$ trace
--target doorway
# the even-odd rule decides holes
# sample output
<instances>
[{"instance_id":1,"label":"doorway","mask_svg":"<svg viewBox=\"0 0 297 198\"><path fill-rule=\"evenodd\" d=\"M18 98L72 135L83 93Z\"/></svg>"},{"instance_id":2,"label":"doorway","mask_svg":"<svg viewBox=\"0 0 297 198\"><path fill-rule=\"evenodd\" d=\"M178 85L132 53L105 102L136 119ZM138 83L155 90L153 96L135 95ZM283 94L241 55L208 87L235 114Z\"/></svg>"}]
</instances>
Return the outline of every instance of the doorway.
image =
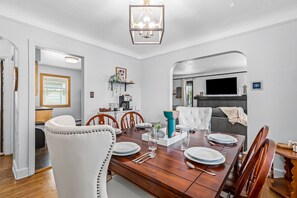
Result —
<instances>
[{"instance_id":1,"label":"doorway","mask_svg":"<svg viewBox=\"0 0 297 198\"><path fill-rule=\"evenodd\" d=\"M81 125L82 117L82 100L83 86L82 57L64 52L43 47L35 47L35 123L35 129L34 133L35 137L35 172L39 172L47 169L51 167L51 164L46 141L44 131L44 124L50 119L62 115L71 115L76 121L77 125Z\"/></svg>"},{"instance_id":2,"label":"doorway","mask_svg":"<svg viewBox=\"0 0 297 198\"><path fill-rule=\"evenodd\" d=\"M4 159L5 162L7 158L9 165L7 168L12 167L15 171L15 166L13 166L13 157L17 156L19 151L17 148L18 130L18 119L17 121L18 110L16 107L18 104L17 95L18 97L18 92L16 88L18 84L18 80L16 75L18 62L18 50L14 44L10 41L0 36L0 98L0 136L0 157ZM14 164L17 164L16 160Z\"/></svg>"}]
</instances>

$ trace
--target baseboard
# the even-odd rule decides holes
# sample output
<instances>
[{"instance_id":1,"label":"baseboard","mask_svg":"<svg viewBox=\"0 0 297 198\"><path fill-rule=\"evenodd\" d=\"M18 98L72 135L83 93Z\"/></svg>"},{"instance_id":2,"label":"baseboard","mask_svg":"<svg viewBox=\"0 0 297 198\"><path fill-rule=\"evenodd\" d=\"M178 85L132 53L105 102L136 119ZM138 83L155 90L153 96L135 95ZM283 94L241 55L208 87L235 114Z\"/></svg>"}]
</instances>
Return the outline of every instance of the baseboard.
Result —
<instances>
[{"instance_id":1,"label":"baseboard","mask_svg":"<svg viewBox=\"0 0 297 198\"><path fill-rule=\"evenodd\" d=\"M278 169L274 168L274 178L283 178L285 173L285 170Z\"/></svg>"},{"instance_id":2,"label":"baseboard","mask_svg":"<svg viewBox=\"0 0 297 198\"><path fill-rule=\"evenodd\" d=\"M18 169L17 165L14 159L13 161L13 165L12 169L15 179L18 180L29 176L28 171L30 169L26 168Z\"/></svg>"}]
</instances>

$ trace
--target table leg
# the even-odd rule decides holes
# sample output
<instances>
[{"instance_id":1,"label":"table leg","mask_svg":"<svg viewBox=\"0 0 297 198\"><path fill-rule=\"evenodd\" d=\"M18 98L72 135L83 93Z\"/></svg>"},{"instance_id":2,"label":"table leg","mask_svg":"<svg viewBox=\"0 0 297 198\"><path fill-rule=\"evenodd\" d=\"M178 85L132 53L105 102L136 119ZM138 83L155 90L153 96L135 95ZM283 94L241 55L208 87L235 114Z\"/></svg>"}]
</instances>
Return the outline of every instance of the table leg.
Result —
<instances>
[{"instance_id":1,"label":"table leg","mask_svg":"<svg viewBox=\"0 0 297 198\"><path fill-rule=\"evenodd\" d=\"M296 198L297 196L297 160L291 160L291 161L293 165L293 167L291 171L292 175L292 177L293 181L292 181L291 185L293 189L292 193L291 194L291 198Z\"/></svg>"}]
</instances>

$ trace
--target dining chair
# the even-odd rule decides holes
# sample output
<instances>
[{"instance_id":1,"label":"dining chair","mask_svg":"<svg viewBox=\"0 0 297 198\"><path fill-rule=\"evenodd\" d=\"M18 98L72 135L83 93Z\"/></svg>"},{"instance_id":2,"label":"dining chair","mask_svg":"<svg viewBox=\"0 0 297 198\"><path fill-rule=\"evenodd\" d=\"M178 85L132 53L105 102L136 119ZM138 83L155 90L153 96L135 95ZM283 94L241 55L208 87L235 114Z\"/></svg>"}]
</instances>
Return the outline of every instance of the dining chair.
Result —
<instances>
[{"instance_id":1,"label":"dining chair","mask_svg":"<svg viewBox=\"0 0 297 198\"><path fill-rule=\"evenodd\" d=\"M223 191L228 192L234 192L235 190L236 183L237 183L239 178L242 174L247 165L250 160L252 156L262 144L266 139L268 135L269 131L269 127L265 125L260 129L260 130L257 135L252 144L249 150L242 163L243 164L235 165L240 168L236 169L233 169L229 175L224 186L224 187Z\"/></svg>"},{"instance_id":2,"label":"dining chair","mask_svg":"<svg viewBox=\"0 0 297 198\"><path fill-rule=\"evenodd\" d=\"M73 117L68 115L56 117L46 122L45 127L45 133L47 142L54 175L55 182L59 198L83 198L81 197L95 198L99 197L103 198L132 197L152 197L152 196L134 184L118 175L114 175L111 180L107 183L107 171L113 150L116 141L116 137L114 131L111 126L106 125L84 126L75 126L75 121Z\"/></svg>"},{"instance_id":3,"label":"dining chair","mask_svg":"<svg viewBox=\"0 0 297 198\"><path fill-rule=\"evenodd\" d=\"M86 124L87 126L92 125L109 125L113 127L114 128L119 128L119 125L115 118L107 114L100 114L96 115L90 118L88 122Z\"/></svg>"},{"instance_id":4,"label":"dining chair","mask_svg":"<svg viewBox=\"0 0 297 198\"><path fill-rule=\"evenodd\" d=\"M207 129L208 129L211 123L212 108L208 107L187 107L179 106L175 109L180 112L178 119L178 121L179 125L183 125L188 126L194 129L194 130Z\"/></svg>"},{"instance_id":5,"label":"dining chair","mask_svg":"<svg viewBox=\"0 0 297 198\"><path fill-rule=\"evenodd\" d=\"M106 125L84 126L76 126L74 118L68 115L55 117L45 123L45 133L54 175L55 183L57 188L58 196L61 198L77 198L86 197L90 198L101 197L107 197L106 180L108 167L116 140L116 136L114 131L111 126Z\"/></svg>"},{"instance_id":6,"label":"dining chair","mask_svg":"<svg viewBox=\"0 0 297 198\"><path fill-rule=\"evenodd\" d=\"M142 116L137 112L131 111L132 112L128 112L123 115L121 119L121 128L123 129L136 127L134 126L139 123L144 123L144 120Z\"/></svg>"},{"instance_id":7,"label":"dining chair","mask_svg":"<svg viewBox=\"0 0 297 198\"><path fill-rule=\"evenodd\" d=\"M269 139L265 139L259 146L248 162L248 163L237 183L234 193L232 193L233 197L237 198L238 197L247 197L252 198L261 196L261 191L269 172L274 158L275 152L276 147L274 141Z\"/></svg>"}]
</instances>

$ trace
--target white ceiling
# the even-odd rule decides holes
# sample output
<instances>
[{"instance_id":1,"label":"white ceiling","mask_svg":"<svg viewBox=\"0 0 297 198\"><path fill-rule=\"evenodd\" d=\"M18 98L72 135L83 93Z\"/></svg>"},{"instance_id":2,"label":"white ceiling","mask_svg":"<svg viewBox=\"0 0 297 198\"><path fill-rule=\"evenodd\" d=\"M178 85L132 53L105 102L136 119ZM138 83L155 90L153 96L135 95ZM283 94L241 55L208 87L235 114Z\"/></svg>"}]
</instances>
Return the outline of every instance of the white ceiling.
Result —
<instances>
[{"instance_id":1,"label":"white ceiling","mask_svg":"<svg viewBox=\"0 0 297 198\"><path fill-rule=\"evenodd\" d=\"M130 56L141 59L157 55L201 43L248 31L289 20L297 18L297 0L163 0L165 7L165 31L162 44L153 46L140 46L132 45L128 27L128 12L129 0L52 0L48 1L32 0L0 0L0 15L17 20L83 41ZM137 2L142 0L132 0L130 1ZM234 3L233 7L229 6Z\"/></svg>"},{"instance_id":2,"label":"white ceiling","mask_svg":"<svg viewBox=\"0 0 297 198\"><path fill-rule=\"evenodd\" d=\"M230 52L232 53L227 53L204 58L200 58L191 60L188 60L177 63L175 67L173 72L174 78L187 77L197 76L202 75L216 74L223 73L247 71L247 62L246 58L243 54L236 52Z\"/></svg>"},{"instance_id":3,"label":"white ceiling","mask_svg":"<svg viewBox=\"0 0 297 198\"><path fill-rule=\"evenodd\" d=\"M62 52L53 51L51 50L41 49L41 54L40 58L39 65L44 65L58 67L68 69L72 69L81 70L81 58L77 57L78 61L77 63L69 63L65 61L65 57L67 56L76 57L64 53Z\"/></svg>"}]
</instances>

